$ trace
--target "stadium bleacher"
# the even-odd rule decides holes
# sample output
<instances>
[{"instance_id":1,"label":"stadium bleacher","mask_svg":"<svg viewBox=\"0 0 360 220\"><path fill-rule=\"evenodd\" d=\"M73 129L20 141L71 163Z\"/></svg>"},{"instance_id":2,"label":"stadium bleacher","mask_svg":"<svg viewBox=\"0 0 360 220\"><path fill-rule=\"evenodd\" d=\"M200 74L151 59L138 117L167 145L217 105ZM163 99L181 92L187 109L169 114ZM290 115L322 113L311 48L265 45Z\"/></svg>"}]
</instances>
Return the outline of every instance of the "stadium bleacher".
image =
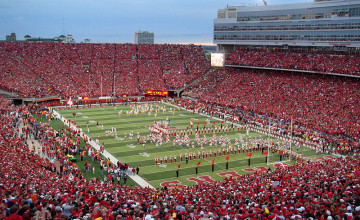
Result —
<instances>
[{"instance_id":1,"label":"stadium bleacher","mask_svg":"<svg viewBox=\"0 0 360 220\"><path fill-rule=\"evenodd\" d=\"M226 177L223 181L212 183L204 183L195 186L181 187L172 187L153 190L148 188L122 186L111 183L101 183L95 179L85 180L75 165L65 159L66 155L61 151L54 155L66 165L62 176L56 173L54 165L47 160L40 157L25 144L26 135L19 136L19 126L22 121L31 125L36 121L25 107L17 107L11 104L11 100L0 97L1 121L0 135L2 157L0 159L2 170L0 174L0 196L2 200L0 207L0 219L79 219L83 218L90 219L206 219L298 219L306 218L319 219L357 219L360 213L359 184L360 165L358 156L352 156L327 159L316 162L304 161L298 164L264 172L256 172L247 176ZM40 125L40 131L44 136L49 127L45 125ZM48 134L45 138L50 145L55 138ZM29 130L34 128L29 126Z\"/></svg>"},{"instance_id":2,"label":"stadium bleacher","mask_svg":"<svg viewBox=\"0 0 360 220\"><path fill-rule=\"evenodd\" d=\"M330 54L310 53L281 52L273 51L258 51L236 50L229 55L226 60L226 65L232 65L251 66L273 68L285 69L302 70L329 73L345 74L350 75L360 75L360 57L356 56Z\"/></svg>"},{"instance_id":3,"label":"stadium bleacher","mask_svg":"<svg viewBox=\"0 0 360 220\"><path fill-rule=\"evenodd\" d=\"M80 96L124 95L137 95L149 89L163 90L179 88L201 76L200 81L186 90L186 95L199 100L197 104L210 112L221 107L225 113L237 113L248 123L268 124L263 115L270 116L278 122L271 124L275 129L290 132L289 122L294 120L297 126L296 135L319 136L343 147L352 147L351 155L318 161L301 161L294 165L244 176L225 177L224 181L184 187L167 187L155 190L147 188L122 186L109 182L105 183L96 179L86 180L75 164L68 160L64 152L57 149L60 143L68 151L71 144L52 134L48 125L40 123L35 129L36 120L26 106L14 106L12 100L0 97L0 162L1 166L0 179L0 219L7 219L152 219L360 219L360 192L359 188L360 160L356 150L359 146L360 96L358 80L352 78L282 72L228 68L208 71L209 65L200 46L190 45L81 44L24 43L0 43L0 80L1 88L25 97L42 97L56 94L64 98ZM236 51L229 56L226 64L318 71L357 75L360 61L352 57L295 53L286 55L277 53ZM32 133L40 136L47 157L56 157L65 168L63 174L59 174L52 163L36 154L27 144L26 140ZM75 134L70 128L63 128L61 132ZM25 130L20 131L20 124L28 125ZM310 60L317 60L316 65ZM334 62L340 63L335 67Z\"/></svg>"},{"instance_id":4,"label":"stadium bleacher","mask_svg":"<svg viewBox=\"0 0 360 220\"><path fill-rule=\"evenodd\" d=\"M13 92L25 97L42 97L50 95L59 95L64 98L70 97L95 97L111 95L115 94L119 96L126 95L139 95L148 90L163 90L180 88L206 72L209 68L202 46L188 45L143 45L121 44L68 44L46 43L9 43L1 42L0 46L1 58L0 69L1 77L0 81L2 89Z\"/></svg>"},{"instance_id":5,"label":"stadium bleacher","mask_svg":"<svg viewBox=\"0 0 360 220\"><path fill-rule=\"evenodd\" d=\"M344 136L358 138L360 133L358 123L360 114L357 102L360 100L359 85L358 80L354 79L334 77L326 77L319 75L307 75L284 73L271 71L255 70L243 70L235 68L223 70L211 70L199 83L192 86L190 90L185 93L189 96L197 99L201 102L211 104L215 103L221 106L229 106L239 108L251 116L253 121L262 121L262 124L267 124L267 119L263 118L262 115L267 115L277 119L283 119L289 123L292 119L302 127L301 132L302 135L310 131L318 131L318 134L330 134L325 136L329 137Z\"/></svg>"}]
</instances>

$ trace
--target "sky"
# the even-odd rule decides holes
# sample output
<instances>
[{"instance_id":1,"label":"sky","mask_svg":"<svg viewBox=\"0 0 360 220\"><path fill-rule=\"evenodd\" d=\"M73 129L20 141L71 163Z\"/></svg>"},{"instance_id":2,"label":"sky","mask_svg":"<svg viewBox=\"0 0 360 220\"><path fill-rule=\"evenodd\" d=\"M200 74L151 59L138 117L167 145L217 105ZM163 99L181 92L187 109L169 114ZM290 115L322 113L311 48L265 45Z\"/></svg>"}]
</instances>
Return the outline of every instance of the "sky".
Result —
<instances>
[{"instance_id":1,"label":"sky","mask_svg":"<svg viewBox=\"0 0 360 220\"><path fill-rule=\"evenodd\" d=\"M76 42L80 42L87 38L94 43L134 43L134 33L140 30L145 31L154 32L155 36L155 43L184 43L211 44L213 36L213 21L217 15L217 10L226 8L226 6L241 5L250 6L263 5L262 0L148 0L30 0L0 0L0 40L5 40L5 36L13 32L16 33L18 40L23 40L24 36L28 34L33 37L54 37L63 34L72 34ZM274 5L292 3L312 2L314 0L267 0L268 5Z\"/></svg>"}]
</instances>

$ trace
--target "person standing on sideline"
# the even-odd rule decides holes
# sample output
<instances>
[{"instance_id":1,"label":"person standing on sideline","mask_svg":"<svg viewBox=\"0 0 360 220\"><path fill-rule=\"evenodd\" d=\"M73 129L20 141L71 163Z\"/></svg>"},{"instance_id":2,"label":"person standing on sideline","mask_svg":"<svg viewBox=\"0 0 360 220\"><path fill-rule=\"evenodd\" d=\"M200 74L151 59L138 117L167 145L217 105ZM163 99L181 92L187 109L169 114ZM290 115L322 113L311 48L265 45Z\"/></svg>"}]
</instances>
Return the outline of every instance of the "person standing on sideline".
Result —
<instances>
[{"instance_id":1,"label":"person standing on sideline","mask_svg":"<svg viewBox=\"0 0 360 220\"><path fill-rule=\"evenodd\" d=\"M139 167L137 165L136 169L136 173L138 176L139 171Z\"/></svg>"},{"instance_id":2,"label":"person standing on sideline","mask_svg":"<svg viewBox=\"0 0 360 220\"><path fill-rule=\"evenodd\" d=\"M127 175L125 173L124 178L124 184L126 184L127 179Z\"/></svg>"},{"instance_id":3,"label":"person standing on sideline","mask_svg":"<svg viewBox=\"0 0 360 220\"><path fill-rule=\"evenodd\" d=\"M134 169L136 168L132 168L132 175L135 175L136 170Z\"/></svg>"}]
</instances>

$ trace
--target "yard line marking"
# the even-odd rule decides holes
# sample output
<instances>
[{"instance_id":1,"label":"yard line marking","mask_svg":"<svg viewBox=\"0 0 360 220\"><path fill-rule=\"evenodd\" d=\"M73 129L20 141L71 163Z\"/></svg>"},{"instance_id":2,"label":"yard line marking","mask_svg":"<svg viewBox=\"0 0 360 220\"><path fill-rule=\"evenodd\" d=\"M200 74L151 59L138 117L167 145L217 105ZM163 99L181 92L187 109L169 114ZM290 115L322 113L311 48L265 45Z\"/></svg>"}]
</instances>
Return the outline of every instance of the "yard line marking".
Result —
<instances>
[{"instance_id":1,"label":"yard line marking","mask_svg":"<svg viewBox=\"0 0 360 220\"><path fill-rule=\"evenodd\" d=\"M126 145L128 147L133 148L131 149L136 148L136 146L132 144Z\"/></svg>"},{"instance_id":2,"label":"yard line marking","mask_svg":"<svg viewBox=\"0 0 360 220\"><path fill-rule=\"evenodd\" d=\"M150 157L150 154L146 153L147 152L143 152L138 154L144 157Z\"/></svg>"}]
</instances>

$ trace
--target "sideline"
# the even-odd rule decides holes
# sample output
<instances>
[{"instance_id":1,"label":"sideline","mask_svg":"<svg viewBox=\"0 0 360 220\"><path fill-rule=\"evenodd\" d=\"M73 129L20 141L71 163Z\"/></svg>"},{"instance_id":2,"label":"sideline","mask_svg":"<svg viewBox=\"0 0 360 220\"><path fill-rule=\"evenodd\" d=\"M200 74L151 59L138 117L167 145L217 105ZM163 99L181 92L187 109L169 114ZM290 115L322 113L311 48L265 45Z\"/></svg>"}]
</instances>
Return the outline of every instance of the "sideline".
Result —
<instances>
[{"instance_id":1,"label":"sideline","mask_svg":"<svg viewBox=\"0 0 360 220\"><path fill-rule=\"evenodd\" d=\"M128 175L128 177L129 177L140 186L144 188L148 188L155 189L155 188L142 178L138 175L136 174L134 175ZM118 161L120 161L111 154L105 150L104 151L103 153L100 153L105 157L109 159L113 164L117 164ZM58 118L67 126L66 121L68 120L62 116L54 109L53 110L54 116ZM88 142L93 148L99 151L100 151L100 146L93 140L92 140ZM80 133L81 137L85 137L85 136L90 139L82 130L81 127L79 130L76 126L72 125L71 124L71 128L77 131L81 130L80 131Z\"/></svg>"}]
</instances>

